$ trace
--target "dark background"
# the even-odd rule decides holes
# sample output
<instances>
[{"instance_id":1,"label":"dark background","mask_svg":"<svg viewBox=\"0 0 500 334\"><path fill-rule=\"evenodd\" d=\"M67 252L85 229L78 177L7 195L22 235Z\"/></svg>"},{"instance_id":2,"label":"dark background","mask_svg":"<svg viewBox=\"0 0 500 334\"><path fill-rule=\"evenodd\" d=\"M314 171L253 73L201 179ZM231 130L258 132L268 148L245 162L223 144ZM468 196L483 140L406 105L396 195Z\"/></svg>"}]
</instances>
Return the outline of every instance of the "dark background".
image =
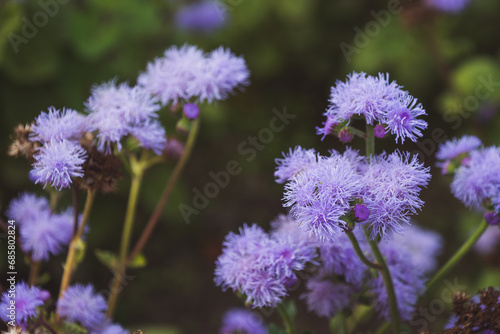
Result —
<instances>
[{"instance_id":1,"label":"dark background","mask_svg":"<svg viewBox=\"0 0 500 334\"><path fill-rule=\"evenodd\" d=\"M470 101L483 77L500 83L500 61L498 33L500 29L500 2L493 0L472 0L470 6L456 15L441 14L428 9L421 0L395 2L397 13L389 14L387 1L355 0L237 0L213 2L228 18L219 29L200 32L183 30L175 26L175 13L191 1L75 0L60 5L55 15L25 44L19 44L17 53L9 40L13 33L22 36L23 18L33 23L33 16L44 8L36 1L0 1L0 153L0 211L4 211L10 201L24 190L43 194L42 187L31 184L27 176L30 166L22 159L14 159L5 155L15 124L30 122L49 106L73 108L82 112L91 86L114 78L134 84L138 74L146 68L146 64L172 45L194 44L208 52L222 44L245 58L251 73L251 85L227 100L211 105L203 105L201 130L195 150L162 218L145 251L148 267L127 272L133 277L122 293L114 320L130 329L156 327L159 333L216 333L225 310L243 304L232 292L223 293L213 282L214 263L221 250L221 242L228 231L235 231L245 222L256 222L266 228L276 215L285 211L281 204L282 186L273 182L274 159L297 144L326 153L331 147L343 149L336 138L328 137L322 142L314 128L322 123L331 85L353 71L385 72L425 105L429 126L419 143L405 143L403 149L422 152L426 165L434 166L435 143L464 133L478 135L487 146L500 142L500 118L497 114L500 101L500 86L490 97L467 109L458 107ZM124 177L116 193L98 196L91 216L87 255L73 278L80 283L92 282L98 290L108 287L112 275L95 257L93 249L118 250L129 183ZM441 263L456 249L480 220L480 215L467 210L449 193L449 179L440 175L439 169L432 167L433 179L422 195L427 204L416 220L420 225L439 231L445 240ZM471 252L451 274L471 290L500 283L500 260L498 252L485 256ZM187 225L177 207L182 203L192 206L193 188L202 189L211 179L208 173L224 170L231 159L239 162L243 170ZM169 164L150 169L143 183L135 226L137 237L148 218L173 166ZM297 116L250 162L237 150L239 145L269 126L275 108ZM44 287L57 294L64 255L44 264L43 271L51 274ZM326 332L328 321L308 313L299 301L299 329L316 328L318 333ZM170 134L175 134L174 122L165 108L161 117ZM378 143L378 150L393 150L397 147L391 137ZM341 49L344 42L356 49L347 60ZM19 277L27 277L28 267L18 258ZM437 327L447 320L447 310L430 324ZM70 193L60 206L70 205ZM275 314L265 322L279 322ZM354 141L351 146L362 148L362 143ZM359 34L373 28L370 36Z\"/></svg>"}]
</instances>

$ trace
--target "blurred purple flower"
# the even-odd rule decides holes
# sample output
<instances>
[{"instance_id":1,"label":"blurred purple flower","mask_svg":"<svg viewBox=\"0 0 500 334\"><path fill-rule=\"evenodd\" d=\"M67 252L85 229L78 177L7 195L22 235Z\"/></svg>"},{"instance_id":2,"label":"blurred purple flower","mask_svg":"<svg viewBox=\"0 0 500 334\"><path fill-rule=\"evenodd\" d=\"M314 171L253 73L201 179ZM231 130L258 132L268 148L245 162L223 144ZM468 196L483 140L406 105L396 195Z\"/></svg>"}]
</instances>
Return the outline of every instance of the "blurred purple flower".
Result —
<instances>
[{"instance_id":1,"label":"blurred purple flower","mask_svg":"<svg viewBox=\"0 0 500 334\"><path fill-rule=\"evenodd\" d=\"M107 304L104 298L100 295L95 293L92 285L75 284L69 287L63 294L57 302L57 310L60 315L67 320L79 322L84 326L91 331L100 327L105 321L106 317L105 312L107 308Z\"/></svg>"},{"instance_id":2,"label":"blurred purple flower","mask_svg":"<svg viewBox=\"0 0 500 334\"><path fill-rule=\"evenodd\" d=\"M15 308L14 312L15 316L15 323L22 327L26 327L28 320L33 317L37 317L37 308L43 304L42 294L42 290L34 286L30 286L24 282L20 282L15 285L15 295L14 299L9 298L9 291L2 293L0 304L0 317L5 323L14 320L6 316L12 313L8 309L11 305L11 301L15 301Z\"/></svg>"},{"instance_id":3,"label":"blurred purple flower","mask_svg":"<svg viewBox=\"0 0 500 334\"><path fill-rule=\"evenodd\" d=\"M257 314L252 312L245 309L235 309L228 310L223 317L222 326L218 334L237 334L241 333L248 334L266 334L267 330L263 323L262 318Z\"/></svg>"},{"instance_id":4,"label":"blurred purple flower","mask_svg":"<svg viewBox=\"0 0 500 334\"><path fill-rule=\"evenodd\" d=\"M175 23L178 28L188 31L197 31L208 32L224 26L227 20L226 14L214 1L204 0L204 1L185 6L178 10L175 16Z\"/></svg>"}]
</instances>

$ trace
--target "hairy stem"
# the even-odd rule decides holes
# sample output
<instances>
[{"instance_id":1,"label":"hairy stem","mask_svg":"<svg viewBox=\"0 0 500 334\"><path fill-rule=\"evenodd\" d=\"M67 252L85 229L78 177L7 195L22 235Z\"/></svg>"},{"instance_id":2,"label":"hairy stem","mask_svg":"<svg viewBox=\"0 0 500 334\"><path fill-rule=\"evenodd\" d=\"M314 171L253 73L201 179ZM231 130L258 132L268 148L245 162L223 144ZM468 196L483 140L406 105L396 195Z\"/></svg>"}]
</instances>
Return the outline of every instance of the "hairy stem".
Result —
<instances>
[{"instance_id":1,"label":"hairy stem","mask_svg":"<svg viewBox=\"0 0 500 334\"><path fill-rule=\"evenodd\" d=\"M138 197L144 169L143 166L134 161L132 163L132 179L123 230L117 267L113 279L111 291L111 294L108 301L108 309L107 313L109 319L112 317L121 288L123 277L125 273L131 234L138 201Z\"/></svg>"},{"instance_id":2,"label":"hairy stem","mask_svg":"<svg viewBox=\"0 0 500 334\"><path fill-rule=\"evenodd\" d=\"M346 232L347 235L357 255L362 262L369 267L374 269L381 270L382 268L380 265L372 262L366 257L360 247L358 240L357 240L355 235L351 232Z\"/></svg>"},{"instance_id":3,"label":"hairy stem","mask_svg":"<svg viewBox=\"0 0 500 334\"><path fill-rule=\"evenodd\" d=\"M200 118L198 117L193 123L187 140L185 149L182 155L178 161L165 187L161 197L156 206L155 209L135 246L127 259L127 263L131 262L142 250L146 244L158 221L170 195L190 156L194 147L199 127Z\"/></svg>"},{"instance_id":4,"label":"hairy stem","mask_svg":"<svg viewBox=\"0 0 500 334\"><path fill-rule=\"evenodd\" d=\"M444 276L448 274L451 270L464 256L471 248L481 236L487 228L489 226L484 219L476 230L446 263L435 275L426 285L426 292L428 292L434 285L442 280Z\"/></svg>"},{"instance_id":5,"label":"hairy stem","mask_svg":"<svg viewBox=\"0 0 500 334\"><path fill-rule=\"evenodd\" d=\"M95 196L95 190L88 190L87 196L82 218L82 220L78 228L76 233L73 237L71 241L69 246L68 253L64 267L64 270L60 288L59 297L60 298L69 286L74 268L75 262L76 257L77 245L83 233L85 225L88 220L91 210L92 206ZM59 314L58 319L59 321Z\"/></svg>"}]
</instances>

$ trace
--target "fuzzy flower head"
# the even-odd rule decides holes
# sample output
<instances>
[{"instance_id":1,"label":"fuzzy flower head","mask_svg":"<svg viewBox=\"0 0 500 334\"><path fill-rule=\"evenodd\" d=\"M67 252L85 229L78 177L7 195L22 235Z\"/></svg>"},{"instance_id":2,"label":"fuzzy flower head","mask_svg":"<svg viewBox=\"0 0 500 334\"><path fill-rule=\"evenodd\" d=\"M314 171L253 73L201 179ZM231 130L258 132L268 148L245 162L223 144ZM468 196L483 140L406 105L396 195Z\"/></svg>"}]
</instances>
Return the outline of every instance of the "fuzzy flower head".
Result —
<instances>
[{"instance_id":1,"label":"fuzzy flower head","mask_svg":"<svg viewBox=\"0 0 500 334\"><path fill-rule=\"evenodd\" d=\"M49 213L50 209L48 200L44 197L39 197L34 194L28 193L24 193L18 198L12 200L6 212L8 219L12 219L16 221L16 224L22 225L26 222L35 220L39 217Z\"/></svg>"},{"instance_id":2,"label":"fuzzy flower head","mask_svg":"<svg viewBox=\"0 0 500 334\"><path fill-rule=\"evenodd\" d=\"M326 113L327 117L327 123L333 124L340 123L349 124L352 117L363 117L369 125L375 124L377 138L383 138L387 131L396 136L396 142L403 141L408 138L413 141L422 136L422 130L427 129L427 123L418 117L426 114L421 104L412 96L393 81L389 81L389 76L381 73L377 76L369 76L362 72L358 73L353 72L348 78L346 82L337 81L336 86L332 87L330 97L330 106ZM326 124L324 129L318 129L318 134L327 135ZM339 139L346 141L345 135Z\"/></svg>"},{"instance_id":3,"label":"fuzzy flower head","mask_svg":"<svg viewBox=\"0 0 500 334\"><path fill-rule=\"evenodd\" d=\"M202 51L193 46L185 45L180 48L174 47L165 51L164 57L156 59L153 63L148 64L147 71L139 76L138 83L152 94L159 97L162 104L175 103L181 100L187 100L191 98L196 98L201 102L217 100L223 100L238 87L248 85L249 72L243 59L234 55L227 49L221 47L213 51L208 55L204 55Z\"/></svg>"},{"instance_id":4,"label":"fuzzy flower head","mask_svg":"<svg viewBox=\"0 0 500 334\"><path fill-rule=\"evenodd\" d=\"M72 219L66 215L54 215L46 211L45 213L41 214L35 219L25 223L20 230L21 241L23 250L30 253L32 260L37 261L48 260L51 255L56 255L61 252L63 247L69 243L71 237L72 225Z\"/></svg>"},{"instance_id":5,"label":"fuzzy flower head","mask_svg":"<svg viewBox=\"0 0 500 334\"><path fill-rule=\"evenodd\" d=\"M129 332L121 327L120 325L114 324L107 322L106 322L99 327L94 329L93 330L90 334L128 334Z\"/></svg>"},{"instance_id":6,"label":"fuzzy flower head","mask_svg":"<svg viewBox=\"0 0 500 334\"><path fill-rule=\"evenodd\" d=\"M467 165L470 160L470 152L471 152L479 148L482 144L478 138L474 136L464 136L460 138L454 138L440 145L438 152L436 154L436 158L442 162L436 164L442 168L442 173L446 174L451 171L453 171L461 165ZM452 163L456 161L456 164Z\"/></svg>"},{"instance_id":7,"label":"fuzzy flower head","mask_svg":"<svg viewBox=\"0 0 500 334\"><path fill-rule=\"evenodd\" d=\"M416 118L427 114L420 103L417 103L417 99L408 94L405 94L398 99L398 104L394 105L392 109L388 110L384 121L387 125L387 129L393 134L396 135L396 143L400 138L402 143L407 138L414 142L417 140L417 137L422 137L422 133L421 131L427 128L427 122L421 119Z\"/></svg>"},{"instance_id":8,"label":"fuzzy flower head","mask_svg":"<svg viewBox=\"0 0 500 334\"><path fill-rule=\"evenodd\" d=\"M11 312L8 308L15 302L15 310L14 314L15 318L15 323L24 328L27 324L29 319L38 315L37 308L43 305L44 301L44 292L38 288L33 286L31 287L24 282L20 282L15 285L15 297L11 299L7 290L2 294L0 302L0 318L6 323L14 319L8 316L13 314Z\"/></svg>"},{"instance_id":9,"label":"fuzzy flower head","mask_svg":"<svg viewBox=\"0 0 500 334\"><path fill-rule=\"evenodd\" d=\"M390 82L388 75L379 74L377 77L369 76L362 72L358 73L353 72L345 82L337 81L336 86L332 87L329 101L330 106L326 114L332 116L334 121L338 123L347 122L354 116L364 116L368 124L373 124L373 122L383 120L386 112L393 109L403 91L394 81Z\"/></svg>"},{"instance_id":10,"label":"fuzzy flower head","mask_svg":"<svg viewBox=\"0 0 500 334\"><path fill-rule=\"evenodd\" d=\"M277 183L284 183L295 175L306 169L309 165L317 163L318 156L314 149L306 150L299 146L294 149L290 149L288 154L283 153L283 158L276 159L275 161L277 165L276 170L274 174Z\"/></svg>"},{"instance_id":11,"label":"fuzzy flower head","mask_svg":"<svg viewBox=\"0 0 500 334\"><path fill-rule=\"evenodd\" d=\"M49 107L47 113L43 112L35 119L35 123L32 127L32 134L30 139L33 141L49 142L52 140L63 140L78 141L87 130L88 126L86 117L71 109L64 108L61 110L56 109L53 107Z\"/></svg>"},{"instance_id":12,"label":"fuzzy flower head","mask_svg":"<svg viewBox=\"0 0 500 334\"><path fill-rule=\"evenodd\" d=\"M88 329L91 330L98 328L105 322L107 305L105 300L101 295L94 293L94 288L90 285L75 284L67 289L57 303L57 309L59 314L68 321L72 321L79 322Z\"/></svg>"},{"instance_id":13,"label":"fuzzy flower head","mask_svg":"<svg viewBox=\"0 0 500 334\"><path fill-rule=\"evenodd\" d=\"M295 219L300 222L302 228L320 240L332 240L346 230L346 223L340 218L350 211L350 202L361 188L360 177L356 172L347 158L339 155L335 155L327 158L322 158L315 164L310 166L300 173L295 175L286 183L284 197L286 207L291 207L291 212Z\"/></svg>"},{"instance_id":14,"label":"fuzzy flower head","mask_svg":"<svg viewBox=\"0 0 500 334\"><path fill-rule=\"evenodd\" d=\"M111 153L111 144L115 144L120 151L122 147L121 141L125 136L130 135L134 136L143 147L147 149L152 149L156 154L160 154L166 142L165 131L156 119L158 116L156 112L160 109L157 98L152 96L148 91L139 86L131 87L124 83L117 85L115 81L111 81L102 85L94 87L91 95L85 105L90 113L89 116L92 129L97 131L98 149L102 152Z\"/></svg>"},{"instance_id":15,"label":"fuzzy flower head","mask_svg":"<svg viewBox=\"0 0 500 334\"><path fill-rule=\"evenodd\" d=\"M410 215L414 214L423 207L423 202L419 197L420 192L423 187L426 187L430 179L429 168L418 162L417 157L396 152L387 156L383 154L372 159L363 177L361 196L369 212L369 216L366 222L372 227L372 238L375 238L378 234L385 235L391 230L395 232L400 233L404 230L401 223L409 223L409 219Z\"/></svg>"},{"instance_id":16,"label":"fuzzy flower head","mask_svg":"<svg viewBox=\"0 0 500 334\"><path fill-rule=\"evenodd\" d=\"M351 307L353 303L353 295L358 291L353 287L344 283L334 283L327 280L311 279L306 284L307 292L301 296L306 300L309 311L314 311L318 316L330 318L334 316L345 308Z\"/></svg>"},{"instance_id":17,"label":"fuzzy flower head","mask_svg":"<svg viewBox=\"0 0 500 334\"><path fill-rule=\"evenodd\" d=\"M245 309L233 309L226 312L223 318L222 326L218 334L237 334L241 333L248 334L267 334L267 329L263 323L262 318L258 313L252 312Z\"/></svg>"},{"instance_id":18,"label":"fuzzy flower head","mask_svg":"<svg viewBox=\"0 0 500 334\"><path fill-rule=\"evenodd\" d=\"M190 31L195 31L208 32L216 29L224 25L227 18L226 16L226 12L217 6L217 4L210 1L202 1L201 3L197 3L183 7L176 12L175 19L176 26L183 30Z\"/></svg>"},{"instance_id":19,"label":"fuzzy flower head","mask_svg":"<svg viewBox=\"0 0 500 334\"><path fill-rule=\"evenodd\" d=\"M225 290L229 288L246 296L246 302L255 307L275 307L287 294L287 288L295 283L296 279L295 272L303 269L306 263L313 261L316 254L315 248L305 241L299 241L287 235L274 234L270 237L259 227L255 225L250 226L244 225L240 230L240 234L229 233L223 244L223 252L216 262L215 279L216 284Z\"/></svg>"},{"instance_id":20,"label":"fuzzy flower head","mask_svg":"<svg viewBox=\"0 0 500 334\"><path fill-rule=\"evenodd\" d=\"M461 166L456 172L451 187L452 192L456 198L463 202L467 207L477 207L489 201L495 202L500 194L500 149L496 147L490 147L470 152L470 160L467 166ZM494 212L498 214L498 207L496 207Z\"/></svg>"},{"instance_id":21,"label":"fuzzy flower head","mask_svg":"<svg viewBox=\"0 0 500 334\"><path fill-rule=\"evenodd\" d=\"M427 0L428 5L440 11L450 13L457 13L462 10L469 4L470 0Z\"/></svg>"},{"instance_id":22,"label":"fuzzy flower head","mask_svg":"<svg viewBox=\"0 0 500 334\"><path fill-rule=\"evenodd\" d=\"M82 166L85 161L86 155L86 151L79 145L66 140L60 141L51 141L40 148L34 157L36 161L33 165L33 169L30 173L35 183L43 183L44 187L48 184L57 189L67 188L71 185L73 177L83 177L83 171Z\"/></svg>"}]
</instances>

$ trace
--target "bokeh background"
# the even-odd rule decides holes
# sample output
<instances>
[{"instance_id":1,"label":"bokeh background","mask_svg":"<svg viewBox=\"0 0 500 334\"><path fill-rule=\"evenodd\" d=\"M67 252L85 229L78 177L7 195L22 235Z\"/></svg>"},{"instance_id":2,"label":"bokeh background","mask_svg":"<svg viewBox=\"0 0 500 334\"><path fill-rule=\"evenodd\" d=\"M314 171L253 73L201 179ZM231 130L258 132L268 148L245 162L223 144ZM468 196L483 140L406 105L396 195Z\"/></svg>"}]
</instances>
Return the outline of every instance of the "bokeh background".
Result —
<instances>
[{"instance_id":1,"label":"bokeh background","mask_svg":"<svg viewBox=\"0 0 500 334\"><path fill-rule=\"evenodd\" d=\"M323 141L315 133L315 127L321 125L331 85L353 71L386 72L423 103L428 113L429 128L418 143L405 143L404 149L420 152L425 164L432 167L433 179L422 195L427 204L414 222L437 231L444 237L442 262L456 249L480 220L480 214L468 211L449 193L449 179L441 176L433 157L437 144L444 139L467 133L477 135L487 145L500 144L500 46L498 36L500 29L500 2L493 0L474 0L461 12L450 14L431 10L425 1L321 0L212 0L201 4L195 1L151 0L59 0L57 9L34 35L19 42L27 21L31 22L47 1L4 1L0 5L0 210L4 211L10 201L24 190L42 194L44 189L31 183L27 175L30 167L25 160L9 158L6 153L15 124L29 122L49 106L74 108L84 113L83 103L88 97L91 86L115 78L133 84L148 63L172 45L194 44L207 51L222 45L245 58L251 73L251 84L242 92L214 105L203 105L201 130L195 150L154 234L145 250L148 266L127 272L133 277L122 293L115 320L127 328L149 329L149 333L217 333L224 311L243 304L233 293L221 291L213 282L214 263L221 250L221 242L228 231L235 231L245 222L256 222L268 229L270 221L285 210L282 206L282 186L273 182L274 160L291 147L299 145L326 153L329 148L343 149L337 139L330 136ZM87 255L74 277L79 282L92 282L98 290L107 288L113 274L96 259L93 249L118 250L129 182L123 177L116 193L99 196L91 216ZM471 252L451 275L472 291L488 285L500 285L500 258L498 245L485 252ZM194 188L201 189L211 180L209 173L224 170L229 160L237 160L243 169L208 205L186 223L177 207L182 203L193 206ZM144 225L173 167L172 163L151 169L143 184L135 227L136 237ZM238 151L238 146L270 125L274 108L297 116L250 161ZM43 265L44 287L57 293L64 255ZM316 328L317 333L327 332L328 321L307 312L299 301L298 329ZM488 98L474 98L483 81L496 82ZM172 135L176 124L165 109L161 118ZM429 324L436 329L446 321L448 313L444 311ZM383 139L377 149L395 150L396 146L392 139ZM19 277L27 277L28 267L18 258ZM276 315L264 316L266 323L280 322ZM362 143L354 141L351 146L362 148ZM0 266L5 269L5 259L2 255ZM63 199L62 206L69 205L69 199ZM300 288L292 296L300 296Z\"/></svg>"}]
</instances>

